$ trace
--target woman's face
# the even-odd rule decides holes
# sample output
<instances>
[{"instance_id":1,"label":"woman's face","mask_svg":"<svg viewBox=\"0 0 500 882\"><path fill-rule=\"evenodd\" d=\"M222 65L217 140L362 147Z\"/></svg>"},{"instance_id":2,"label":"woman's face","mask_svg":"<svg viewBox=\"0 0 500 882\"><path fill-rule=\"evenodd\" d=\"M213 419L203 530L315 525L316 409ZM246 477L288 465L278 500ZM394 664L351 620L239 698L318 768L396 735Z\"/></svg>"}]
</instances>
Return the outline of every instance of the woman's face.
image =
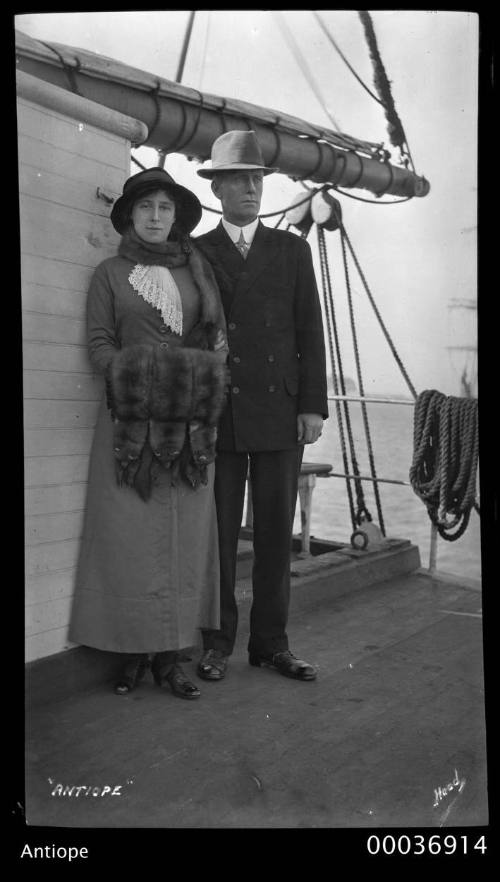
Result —
<instances>
[{"instance_id":1,"label":"woman's face","mask_svg":"<svg viewBox=\"0 0 500 882\"><path fill-rule=\"evenodd\" d=\"M145 195L135 202L131 214L132 224L137 235L144 241L148 243L162 243L166 241L169 235L175 219L175 204L171 196L165 191L160 189Z\"/></svg>"}]
</instances>

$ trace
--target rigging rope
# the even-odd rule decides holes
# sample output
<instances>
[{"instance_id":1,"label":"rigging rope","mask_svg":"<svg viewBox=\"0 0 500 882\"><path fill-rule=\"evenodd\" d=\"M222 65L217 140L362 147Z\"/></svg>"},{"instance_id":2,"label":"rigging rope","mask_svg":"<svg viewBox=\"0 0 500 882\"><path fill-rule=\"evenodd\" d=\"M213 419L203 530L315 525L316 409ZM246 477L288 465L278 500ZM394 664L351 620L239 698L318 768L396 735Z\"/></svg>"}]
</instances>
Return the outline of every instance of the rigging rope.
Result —
<instances>
[{"instance_id":1,"label":"rigging rope","mask_svg":"<svg viewBox=\"0 0 500 882\"><path fill-rule=\"evenodd\" d=\"M277 23L302 73L315 95L323 110L330 120L332 124L339 134L342 134L338 123L324 101L321 92L313 75L304 57L299 48L282 12L278 11L272 11L273 17Z\"/></svg>"},{"instance_id":2,"label":"rigging rope","mask_svg":"<svg viewBox=\"0 0 500 882\"><path fill-rule=\"evenodd\" d=\"M138 160L137 160L135 156L131 153L131 161L135 163L142 171L146 170L146 167Z\"/></svg>"},{"instance_id":3,"label":"rigging rope","mask_svg":"<svg viewBox=\"0 0 500 882\"><path fill-rule=\"evenodd\" d=\"M338 396L340 393L338 379L338 374L332 332L332 321L328 288L328 281L325 268L326 264L326 249L324 246L324 236L322 236L322 230L318 224L317 228L318 244L325 311L327 326L329 346L332 369L332 377L335 395ZM336 397L335 404L344 470L346 476L346 484L352 528L354 532L357 526L351 485L350 481L347 477L349 473L349 467L345 437L343 419L340 400Z\"/></svg>"},{"instance_id":4,"label":"rigging rope","mask_svg":"<svg viewBox=\"0 0 500 882\"><path fill-rule=\"evenodd\" d=\"M304 197L301 201L293 203L285 208L281 208L273 212L257 215L261 219L274 217L281 214L285 215L288 210L296 208L305 203L311 200L316 193L326 189L331 185L323 185L322 187L311 190L308 191L308 195ZM202 204L203 209L216 214L222 215L222 211Z\"/></svg>"},{"instance_id":5,"label":"rigging rope","mask_svg":"<svg viewBox=\"0 0 500 882\"><path fill-rule=\"evenodd\" d=\"M374 69L374 84L385 110L389 136L391 143L398 147L402 155L406 152L413 170L414 168L413 162L402 123L397 113L391 90L390 82L387 76L380 54L372 20L369 12L365 11L358 12L363 27Z\"/></svg>"},{"instance_id":6,"label":"rigging rope","mask_svg":"<svg viewBox=\"0 0 500 882\"><path fill-rule=\"evenodd\" d=\"M341 236L341 242L344 271L347 293L352 336L358 382L359 394L362 399L365 395L354 314L354 310L347 258L345 239L345 234L341 225L339 224ZM375 466L374 456L368 417L366 402L362 400L361 407L369 460L371 476L373 479L373 489L381 533L385 536L385 528ZM337 212L335 212L338 223L340 219Z\"/></svg>"},{"instance_id":7,"label":"rigging rope","mask_svg":"<svg viewBox=\"0 0 500 882\"><path fill-rule=\"evenodd\" d=\"M358 260L344 226L340 220L340 228L347 243L362 282L376 316L393 355L408 386L414 398L417 399L417 393L410 379L386 327L383 321L361 268Z\"/></svg>"},{"instance_id":8,"label":"rigging rope","mask_svg":"<svg viewBox=\"0 0 500 882\"><path fill-rule=\"evenodd\" d=\"M346 394L345 378L342 361L328 262L324 229L317 224L318 243L323 285L323 289L328 328L332 366L332 376L336 395L339 395L339 384L337 378L337 364L341 393L345 398ZM365 504L363 487L356 455L350 417L349 403L346 399L342 402L352 465L352 473L355 477L354 481L357 505L355 512L350 481L346 478L352 525L354 530L361 524L364 515L369 522L373 519ZM336 401L337 413L345 474L350 474L347 458L347 453L343 429L343 422L339 402ZM335 343L334 348L332 336L332 329Z\"/></svg>"},{"instance_id":9,"label":"rigging rope","mask_svg":"<svg viewBox=\"0 0 500 882\"><path fill-rule=\"evenodd\" d=\"M413 197L407 197L399 199L383 202L378 200L374 200L368 199L351 194L342 189L340 189L337 185L331 184L332 188L342 195L355 200L364 202L369 204L378 205L391 205L403 203L409 201Z\"/></svg>"},{"instance_id":10,"label":"rigging rope","mask_svg":"<svg viewBox=\"0 0 500 882\"><path fill-rule=\"evenodd\" d=\"M198 91L201 90L201 87L204 75L206 63L207 51L211 20L211 10L207 10L206 28L205 35L201 64L198 79Z\"/></svg>"},{"instance_id":11,"label":"rigging rope","mask_svg":"<svg viewBox=\"0 0 500 882\"><path fill-rule=\"evenodd\" d=\"M373 93L357 73L338 46L325 24L317 12L313 10L313 14L329 41L356 79L369 95L378 103L383 106L382 100Z\"/></svg>"},{"instance_id":12,"label":"rigging rope","mask_svg":"<svg viewBox=\"0 0 500 882\"><path fill-rule=\"evenodd\" d=\"M409 475L413 489L426 505L429 516L442 538L453 542L462 536L468 526L471 510L474 506L479 514L479 507L476 501L476 481L479 453L477 400L447 396L435 390L425 390L416 399L414 419L413 459ZM456 532L450 532L457 526Z\"/></svg>"}]
</instances>

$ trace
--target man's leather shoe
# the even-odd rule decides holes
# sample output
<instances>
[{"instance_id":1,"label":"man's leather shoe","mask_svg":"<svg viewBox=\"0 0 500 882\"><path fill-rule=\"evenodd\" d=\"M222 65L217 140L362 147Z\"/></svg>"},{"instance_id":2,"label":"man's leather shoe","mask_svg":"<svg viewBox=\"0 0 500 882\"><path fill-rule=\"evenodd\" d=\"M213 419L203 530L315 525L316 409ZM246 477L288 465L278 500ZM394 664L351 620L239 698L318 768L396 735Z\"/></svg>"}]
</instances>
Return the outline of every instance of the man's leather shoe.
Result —
<instances>
[{"instance_id":1,"label":"man's leather shoe","mask_svg":"<svg viewBox=\"0 0 500 882\"><path fill-rule=\"evenodd\" d=\"M312 680L316 679L316 672L312 666L304 661L297 658L288 650L275 653L269 656L263 656L250 652L249 657L249 663L253 666L259 666L263 665L271 667L277 670L282 675L296 679L303 680Z\"/></svg>"},{"instance_id":2,"label":"man's leather shoe","mask_svg":"<svg viewBox=\"0 0 500 882\"><path fill-rule=\"evenodd\" d=\"M225 676L229 656L219 650L211 649L207 649L203 654L198 664L197 669L198 676L205 680L222 680Z\"/></svg>"}]
</instances>

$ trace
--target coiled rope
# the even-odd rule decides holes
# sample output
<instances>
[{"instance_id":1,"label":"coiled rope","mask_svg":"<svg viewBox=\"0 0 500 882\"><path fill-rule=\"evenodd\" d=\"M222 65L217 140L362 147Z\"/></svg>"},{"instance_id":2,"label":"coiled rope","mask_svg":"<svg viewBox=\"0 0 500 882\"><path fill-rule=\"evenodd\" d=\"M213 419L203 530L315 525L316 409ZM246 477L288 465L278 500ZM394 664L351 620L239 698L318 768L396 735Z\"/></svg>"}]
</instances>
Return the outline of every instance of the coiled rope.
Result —
<instances>
[{"instance_id":1,"label":"coiled rope","mask_svg":"<svg viewBox=\"0 0 500 882\"><path fill-rule=\"evenodd\" d=\"M429 516L442 538L448 541L454 541L462 536L467 528L472 507L479 513L479 507L476 501L476 485L479 451L477 400L447 396L435 390L425 390L416 398L414 419L413 458L409 478L414 491L426 505ZM458 526L455 533L450 532Z\"/></svg>"}]
</instances>

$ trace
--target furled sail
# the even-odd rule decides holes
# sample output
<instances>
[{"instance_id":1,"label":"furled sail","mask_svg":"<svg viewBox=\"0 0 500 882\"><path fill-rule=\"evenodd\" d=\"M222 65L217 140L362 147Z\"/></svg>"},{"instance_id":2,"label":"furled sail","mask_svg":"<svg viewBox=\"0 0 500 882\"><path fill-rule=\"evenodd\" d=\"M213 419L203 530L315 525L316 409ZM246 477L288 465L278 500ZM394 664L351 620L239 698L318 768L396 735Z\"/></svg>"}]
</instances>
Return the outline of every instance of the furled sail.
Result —
<instances>
[{"instance_id":1,"label":"furled sail","mask_svg":"<svg viewBox=\"0 0 500 882\"><path fill-rule=\"evenodd\" d=\"M279 167L281 172L293 178L348 188L366 189L378 196L389 195L405 197L424 196L429 192L429 181L406 168L391 164L382 146L317 126L287 114L239 100L212 95L159 77L86 50L34 40L20 32L16 32L16 50L18 70L140 121L147 125L148 135L144 144L167 153L176 152L201 161L209 158L212 142L228 129L252 129L256 132L266 164Z\"/></svg>"}]
</instances>

